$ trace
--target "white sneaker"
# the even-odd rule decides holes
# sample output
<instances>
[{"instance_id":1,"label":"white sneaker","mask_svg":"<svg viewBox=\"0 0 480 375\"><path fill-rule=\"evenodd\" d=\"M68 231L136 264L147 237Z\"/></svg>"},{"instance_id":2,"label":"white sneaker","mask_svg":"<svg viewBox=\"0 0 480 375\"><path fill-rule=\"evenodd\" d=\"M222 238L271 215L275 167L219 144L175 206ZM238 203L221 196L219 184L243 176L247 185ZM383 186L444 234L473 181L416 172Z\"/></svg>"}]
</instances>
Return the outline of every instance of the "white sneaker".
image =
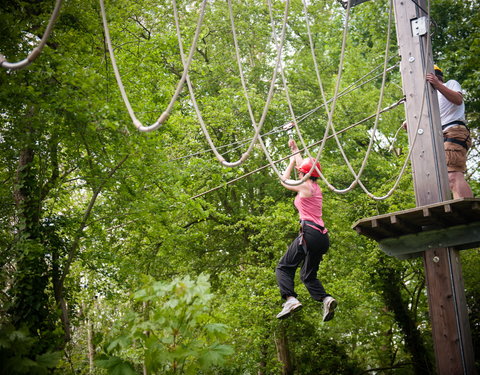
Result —
<instances>
[{"instance_id":1,"label":"white sneaker","mask_svg":"<svg viewBox=\"0 0 480 375\"><path fill-rule=\"evenodd\" d=\"M337 301L333 298L334 297L328 296L324 298L323 302L324 308L323 321L326 322L334 318L335 309L337 306Z\"/></svg>"},{"instance_id":2,"label":"white sneaker","mask_svg":"<svg viewBox=\"0 0 480 375\"><path fill-rule=\"evenodd\" d=\"M292 312L300 310L302 308L302 304L295 298L290 298L282 305L283 307L282 311L276 316L279 319L284 319L288 317Z\"/></svg>"}]
</instances>

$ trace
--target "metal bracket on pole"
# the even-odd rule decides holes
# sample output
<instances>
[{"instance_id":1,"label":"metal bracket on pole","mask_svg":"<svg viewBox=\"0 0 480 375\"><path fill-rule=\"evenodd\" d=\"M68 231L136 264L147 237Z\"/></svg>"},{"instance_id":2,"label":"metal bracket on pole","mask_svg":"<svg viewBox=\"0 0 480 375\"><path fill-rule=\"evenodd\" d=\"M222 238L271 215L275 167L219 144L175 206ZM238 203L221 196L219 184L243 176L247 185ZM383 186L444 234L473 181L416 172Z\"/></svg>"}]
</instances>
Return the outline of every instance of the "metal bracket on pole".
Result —
<instances>
[{"instance_id":1,"label":"metal bracket on pole","mask_svg":"<svg viewBox=\"0 0 480 375\"><path fill-rule=\"evenodd\" d=\"M421 36L426 34L427 32L427 19L426 16L411 20L412 34L414 36Z\"/></svg>"}]
</instances>

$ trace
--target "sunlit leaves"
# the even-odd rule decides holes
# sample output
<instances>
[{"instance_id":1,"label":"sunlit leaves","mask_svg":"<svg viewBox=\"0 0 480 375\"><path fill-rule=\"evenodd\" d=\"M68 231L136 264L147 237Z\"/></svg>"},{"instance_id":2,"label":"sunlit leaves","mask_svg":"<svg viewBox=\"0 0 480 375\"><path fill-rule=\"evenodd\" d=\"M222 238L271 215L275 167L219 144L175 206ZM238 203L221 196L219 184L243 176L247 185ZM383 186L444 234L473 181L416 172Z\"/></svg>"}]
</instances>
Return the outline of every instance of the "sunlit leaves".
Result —
<instances>
[{"instance_id":1,"label":"sunlit leaves","mask_svg":"<svg viewBox=\"0 0 480 375\"><path fill-rule=\"evenodd\" d=\"M108 358L96 361L98 365L109 370L109 374L114 374L118 371L125 371L143 362L147 369L154 374L163 374L172 373L193 374L200 369L210 369L224 364L226 357L233 353L232 346L222 344L220 340L225 339L227 332L226 325L212 322L210 304L213 296L210 292L210 284L206 275L200 275L195 281L189 277L179 278L167 283L156 281L147 282L144 288L134 293L132 297L135 301L143 302L142 313L132 310L123 317L118 323L112 339L106 347L104 357ZM117 356L130 359L121 359Z\"/></svg>"}]
</instances>

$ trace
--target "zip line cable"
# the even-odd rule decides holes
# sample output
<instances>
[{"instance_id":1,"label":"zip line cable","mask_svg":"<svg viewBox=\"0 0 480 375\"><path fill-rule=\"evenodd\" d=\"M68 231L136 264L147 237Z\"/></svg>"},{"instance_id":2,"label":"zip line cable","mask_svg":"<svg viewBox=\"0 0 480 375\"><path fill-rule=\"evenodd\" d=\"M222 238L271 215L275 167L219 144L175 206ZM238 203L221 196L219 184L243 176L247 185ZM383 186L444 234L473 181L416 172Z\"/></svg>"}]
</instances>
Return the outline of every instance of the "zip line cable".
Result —
<instances>
[{"instance_id":1,"label":"zip line cable","mask_svg":"<svg viewBox=\"0 0 480 375\"><path fill-rule=\"evenodd\" d=\"M191 197L190 199L195 199L202 196L231 184L262 170L263 170L270 166L270 164L266 164L250 172L244 174L234 179L230 180L223 184ZM357 122L337 132L337 134L341 134L375 117L376 113ZM405 98L403 98L398 101L390 106L383 109L381 113L387 112L391 110L405 102ZM298 151L291 154L275 161L276 164L288 159L292 156L296 155L304 151L303 148ZM316 141L307 147L310 148L318 145L323 141ZM329 135L326 139L330 139L334 137L334 135Z\"/></svg>"},{"instance_id":2,"label":"zip line cable","mask_svg":"<svg viewBox=\"0 0 480 375\"><path fill-rule=\"evenodd\" d=\"M13 70L18 70L23 68L27 66L33 62L41 53L53 29L55 22L58 17L62 3L62 0L56 0L55 6L48 23L44 33L39 43L25 59L18 62L12 63L8 62L4 56L0 54L0 66L6 69Z\"/></svg>"},{"instance_id":3,"label":"zip line cable","mask_svg":"<svg viewBox=\"0 0 480 375\"><path fill-rule=\"evenodd\" d=\"M360 81L369 75L379 67L376 67L370 72L365 75L349 86L341 92L338 96L339 98L357 89L374 80L384 73L380 73L358 85L350 89L353 85ZM302 115L298 117L297 121L299 122L303 121L304 117L307 117L325 106L324 104L321 105L314 108ZM393 65L387 69L387 73L399 66L398 62L397 64ZM329 99L326 103L330 103L333 99ZM398 56L394 56L389 59L389 61L396 57ZM383 67L383 64L379 65Z\"/></svg>"},{"instance_id":4,"label":"zip line cable","mask_svg":"<svg viewBox=\"0 0 480 375\"><path fill-rule=\"evenodd\" d=\"M158 129L166 120L169 116L174 104L178 98L181 91L188 76L188 71L191 65L198 41L202 24L203 22L207 0L203 0L198 18L195 34L193 40L188 57L184 62L182 53L182 60L184 68L181 78L177 85L176 89L167 107L155 123L149 126L143 126L142 124L137 118L133 110L123 85L121 76L118 69L112 45L104 4L104 0L100 0L101 14L104 27L106 43L108 48L113 69L120 92L128 112L135 126L139 131L146 132L152 131ZM174 11L175 24L178 25L178 15L176 11L176 0L172 0Z\"/></svg>"},{"instance_id":5,"label":"zip line cable","mask_svg":"<svg viewBox=\"0 0 480 375\"><path fill-rule=\"evenodd\" d=\"M212 140L202 116L196 100L192 84L188 75L186 80L190 95L191 100L202 130L210 147L221 164L228 167L237 166L244 162L247 159L257 140L262 144L264 144L259 136L263 125L272 99L274 95L274 91L277 73L281 55L281 48L277 53L276 63L272 78L268 95L260 121L257 126L255 119L252 117L252 125L255 130L255 134L247 151L235 162L227 162L218 151ZM285 40L286 27L289 11L290 0L285 0L285 7L282 31L282 47ZM182 62L184 62L185 58L183 52L183 44L177 24L177 34ZM229 7L233 18L233 13L231 10L231 3L229 0ZM233 29L234 40L236 40L236 34L234 28ZM239 65L240 75L242 75L243 71ZM251 111L249 106L249 111L251 116L253 116L253 111ZM238 47L238 43L234 43L237 49ZM246 88L243 80L242 85ZM247 103L249 105L249 101L247 97Z\"/></svg>"},{"instance_id":6,"label":"zip line cable","mask_svg":"<svg viewBox=\"0 0 480 375\"><path fill-rule=\"evenodd\" d=\"M346 88L342 90L338 97L341 97L357 89L374 80L382 75L382 72L369 79L361 83L356 86L355 85L370 75L379 68L383 66L383 63L382 63L351 84ZM310 110L299 116L298 115L297 121L299 122L303 121L303 117L309 117L313 113L324 107L324 103ZM387 68L387 73L393 70L399 66L399 62ZM137 111L137 113L158 113L162 111L158 111L152 110L154 111ZM389 58L389 63L393 59L398 58L398 56L393 56ZM329 99L326 103L330 103L333 99ZM281 126L277 127L281 129ZM222 146L218 146L218 148ZM247 139L250 140L251 138Z\"/></svg>"},{"instance_id":7,"label":"zip line cable","mask_svg":"<svg viewBox=\"0 0 480 375\"><path fill-rule=\"evenodd\" d=\"M219 146L217 146L217 150L221 148L225 148L230 146L239 145L235 147L226 151L222 155L229 153L241 147L252 140L252 138L248 138L227 144ZM171 162L196 156L200 155L205 153L212 152L212 148L208 148L194 153L179 157L167 160L169 162ZM285 131L282 127L277 127L266 133L260 135L259 137L263 137Z\"/></svg>"}]
</instances>

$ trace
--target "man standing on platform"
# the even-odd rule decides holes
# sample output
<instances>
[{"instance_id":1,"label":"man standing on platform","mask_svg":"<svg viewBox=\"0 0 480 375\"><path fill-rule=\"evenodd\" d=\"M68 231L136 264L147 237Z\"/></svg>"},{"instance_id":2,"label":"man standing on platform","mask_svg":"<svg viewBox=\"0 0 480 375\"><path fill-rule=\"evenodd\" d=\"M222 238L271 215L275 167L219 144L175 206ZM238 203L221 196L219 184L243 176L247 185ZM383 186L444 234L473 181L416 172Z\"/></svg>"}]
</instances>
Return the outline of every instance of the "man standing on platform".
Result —
<instances>
[{"instance_id":1,"label":"man standing on platform","mask_svg":"<svg viewBox=\"0 0 480 375\"><path fill-rule=\"evenodd\" d=\"M466 169L467 151L471 146L472 142L469 129L466 125L465 112L465 108L461 86L456 80L450 80L444 83L443 74L442 70L435 64L434 69L435 74L430 73L426 75L426 80L437 90L441 122L442 129L444 137L444 146L446 155L449 183L450 188L453 194L453 198L473 197L473 193L464 176Z\"/></svg>"}]
</instances>

